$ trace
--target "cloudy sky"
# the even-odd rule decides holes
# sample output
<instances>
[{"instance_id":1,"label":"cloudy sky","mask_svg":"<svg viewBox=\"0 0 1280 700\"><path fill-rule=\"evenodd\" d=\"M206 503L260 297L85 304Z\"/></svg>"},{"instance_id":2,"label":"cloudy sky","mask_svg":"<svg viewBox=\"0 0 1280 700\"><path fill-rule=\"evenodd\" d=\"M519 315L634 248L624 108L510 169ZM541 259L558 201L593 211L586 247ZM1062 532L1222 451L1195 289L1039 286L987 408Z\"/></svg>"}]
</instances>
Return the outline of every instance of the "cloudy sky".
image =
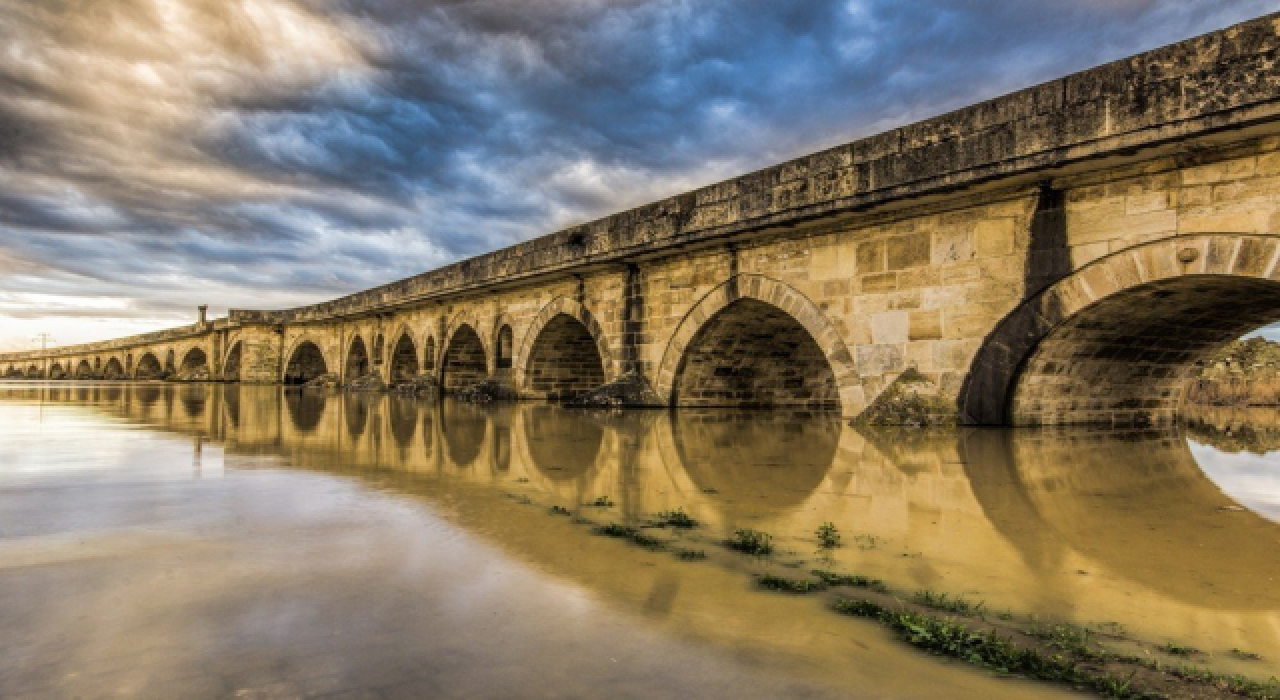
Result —
<instances>
[{"instance_id":1,"label":"cloudy sky","mask_svg":"<svg viewBox=\"0 0 1280 700\"><path fill-rule=\"evenodd\" d=\"M319 301L416 273L465 257L1279 9L1279 0L537 0L0 0L0 349L24 349L44 330L64 345L191 322L195 306L273 308Z\"/></svg>"}]
</instances>

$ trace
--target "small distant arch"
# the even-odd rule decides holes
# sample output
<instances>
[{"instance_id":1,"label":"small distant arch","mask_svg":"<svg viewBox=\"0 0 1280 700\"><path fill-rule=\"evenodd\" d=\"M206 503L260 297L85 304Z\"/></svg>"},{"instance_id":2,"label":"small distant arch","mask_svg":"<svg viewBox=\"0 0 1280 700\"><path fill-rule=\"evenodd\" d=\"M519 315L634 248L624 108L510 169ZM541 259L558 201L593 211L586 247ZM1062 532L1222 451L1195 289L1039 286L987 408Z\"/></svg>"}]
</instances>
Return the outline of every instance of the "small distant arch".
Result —
<instances>
[{"instance_id":1,"label":"small distant arch","mask_svg":"<svg viewBox=\"0 0 1280 700\"><path fill-rule=\"evenodd\" d=\"M38 365L32 364L27 368L26 375L28 379L40 379L42 375L41 369Z\"/></svg>"},{"instance_id":2,"label":"small distant arch","mask_svg":"<svg viewBox=\"0 0 1280 700\"><path fill-rule=\"evenodd\" d=\"M513 332L510 324L505 323L498 328L495 340L495 367L500 370L510 369L513 363L514 347Z\"/></svg>"},{"instance_id":3,"label":"small distant arch","mask_svg":"<svg viewBox=\"0 0 1280 700\"><path fill-rule=\"evenodd\" d=\"M377 332L373 341L371 357L372 365L376 367L382 365L384 361L385 340L383 333Z\"/></svg>"},{"instance_id":4,"label":"small distant arch","mask_svg":"<svg viewBox=\"0 0 1280 700\"><path fill-rule=\"evenodd\" d=\"M344 365L343 382L349 382L364 376L370 372L371 365L367 348L361 336L355 334L349 345Z\"/></svg>"},{"instance_id":5,"label":"small distant arch","mask_svg":"<svg viewBox=\"0 0 1280 700\"><path fill-rule=\"evenodd\" d=\"M60 362L55 362L50 367L49 378L57 380L65 379L69 376L66 369Z\"/></svg>"},{"instance_id":6,"label":"small distant arch","mask_svg":"<svg viewBox=\"0 0 1280 700\"><path fill-rule=\"evenodd\" d=\"M434 372L436 365L436 340L434 336L428 335L425 343L424 362L425 367L428 372Z\"/></svg>"},{"instance_id":7,"label":"small distant arch","mask_svg":"<svg viewBox=\"0 0 1280 700\"><path fill-rule=\"evenodd\" d=\"M164 372L167 374L172 374L176 372L175 359L175 351L172 347L167 350L164 366Z\"/></svg>"},{"instance_id":8,"label":"small distant arch","mask_svg":"<svg viewBox=\"0 0 1280 700\"><path fill-rule=\"evenodd\" d=\"M91 379L94 371L92 366L87 359L83 359L76 365L73 376L77 379Z\"/></svg>"}]
</instances>

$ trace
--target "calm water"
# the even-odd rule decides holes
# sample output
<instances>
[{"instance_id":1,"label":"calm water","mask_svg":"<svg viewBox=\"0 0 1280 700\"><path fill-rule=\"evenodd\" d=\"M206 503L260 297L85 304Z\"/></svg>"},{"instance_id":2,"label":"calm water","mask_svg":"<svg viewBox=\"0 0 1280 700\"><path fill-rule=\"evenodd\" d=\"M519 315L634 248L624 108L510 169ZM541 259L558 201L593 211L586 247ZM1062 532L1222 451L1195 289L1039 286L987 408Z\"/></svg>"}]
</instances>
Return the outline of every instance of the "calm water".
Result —
<instances>
[{"instance_id":1,"label":"calm water","mask_svg":"<svg viewBox=\"0 0 1280 700\"><path fill-rule=\"evenodd\" d=\"M934 589L985 601L988 608L1082 623L1118 622L1143 640L1188 643L1212 653L1209 666L1265 679L1280 670L1280 419L1275 412L1203 412L1188 428L1160 433L969 430L946 434L856 430L826 416L719 412L591 414L538 405L483 407L381 396L299 393L264 387L0 383L0 697L964 697L1066 696L1053 687L1010 680L913 652L872 623L834 615L818 599L757 592L750 575L768 570L790 576L816 566L876 575L898 590ZM706 551L707 561L689 562L590 534L590 527L547 512L556 504L599 522L641 522L660 511L679 507L702 523L679 546ZM770 532L780 552L768 563L730 553L715 543L740 526ZM846 544L829 555L819 553L812 531L827 521L837 524ZM1232 647L1261 653L1262 662L1234 661Z\"/></svg>"}]
</instances>

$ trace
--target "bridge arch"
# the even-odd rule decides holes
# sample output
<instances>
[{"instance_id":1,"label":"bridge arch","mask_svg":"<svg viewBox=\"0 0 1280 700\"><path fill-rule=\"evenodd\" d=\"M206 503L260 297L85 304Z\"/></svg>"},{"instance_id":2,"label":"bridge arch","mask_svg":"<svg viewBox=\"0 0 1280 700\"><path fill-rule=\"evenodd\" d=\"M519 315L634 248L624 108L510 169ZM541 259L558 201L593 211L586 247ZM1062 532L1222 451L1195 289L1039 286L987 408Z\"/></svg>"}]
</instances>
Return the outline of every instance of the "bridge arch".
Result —
<instances>
[{"instance_id":1,"label":"bridge arch","mask_svg":"<svg viewBox=\"0 0 1280 700\"><path fill-rule=\"evenodd\" d=\"M26 377L29 379L41 379L43 374L38 364L33 364L28 366L26 373Z\"/></svg>"},{"instance_id":2,"label":"bridge arch","mask_svg":"<svg viewBox=\"0 0 1280 700\"><path fill-rule=\"evenodd\" d=\"M392 335L393 341L389 363L388 380L392 382L410 379L416 376L420 373L421 364L418 356L418 348L413 339L411 331L408 326L402 326Z\"/></svg>"},{"instance_id":3,"label":"bridge arch","mask_svg":"<svg viewBox=\"0 0 1280 700\"><path fill-rule=\"evenodd\" d=\"M287 385L304 384L322 375L329 373L329 363L318 343L306 335L296 340L288 355L284 370L283 383Z\"/></svg>"},{"instance_id":4,"label":"bridge arch","mask_svg":"<svg viewBox=\"0 0 1280 700\"><path fill-rule=\"evenodd\" d=\"M516 353L516 386L525 394L556 400L570 398L574 395L594 388L612 378L613 361L604 332L596 319L585 306L568 297L558 297L544 306L530 324Z\"/></svg>"},{"instance_id":5,"label":"bridge arch","mask_svg":"<svg viewBox=\"0 0 1280 700\"><path fill-rule=\"evenodd\" d=\"M511 370L514 363L515 350L514 333L513 329L514 325L512 320L507 314L501 314L495 319L493 327L493 339L491 345L495 371Z\"/></svg>"},{"instance_id":6,"label":"bridge arch","mask_svg":"<svg viewBox=\"0 0 1280 700\"><path fill-rule=\"evenodd\" d=\"M347 346L342 378L344 384L368 374L371 370L370 354L362 337L357 334L352 337Z\"/></svg>"},{"instance_id":7,"label":"bridge arch","mask_svg":"<svg viewBox=\"0 0 1280 700\"><path fill-rule=\"evenodd\" d=\"M148 351L139 358L134 374L134 378L142 380L149 379L160 379L163 375L163 368L157 356L152 352Z\"/></svg>"},{"instance_id":8,"label":"bridge arch","mask_svg":"<svg viewBox=\"0 0 1280 700\"><path fill-rule=\"evenodd\" d=\"M442 390L446 393L451 393L484 380L488 377L488 369L487 356L483 342L473 326L465 320L452 329L446 344L440 367L440 382Z\"/></svg>"},{"instance_id":9,"label":"bridge arch","mask_svg":"<svg viewBox=\"0 0 1280 700\"><path fill-rule=\"evenodd\" d=\"M125 369L120 359L115 356L109 357L104 367L103 374L104 379L113 380L126 379Z\"/></svg>"},{"instance_id":10,"label":"bridge arch","mask_svg":"<svg viewBox=\"0 0 1280 700\"><path fill-rule=\"evenodd\" d=\"M165 360L163 368L165 374L170 375L176 372L177 368L175 362L175 349L171 347L167 349L165 356Z\"/></svg>"},{"instance_id":11,"label":"bridge arch","mask_svg":"<svg viewBox=\"0 0 1280 700\"><path fill-rule=\"evenodd\" d=\"M78 379L90 379L93 375L93 369L90 363L87 359L81 359L77 364L73 372L73 378Z\"/></svg>"},{"instance_id":12,"label":"bridge arch","mask_svg":"<svg viewBox=\"0 0 1280 700\"><path fill-rule=\"evenodd\" d=\"M49 371L49 378L52 379L59 380L68 378L68 373L66 368L61 362L55 362L51 364Z\"/></svg>"},{"instance_id":13,"label":"bridge arch","mask_svg":"<svg viewBox=\"0 0 1280 700\"><path fill-rule=\"evenodd\" d=\"M754 407L779 406L838 409L851 416L862 408L862 391L855 363L837 329L815 303L787 284L758 274L739 274L707 293L683 318L669 342L656 375L655 389L673 405Z\"/></svg>"},{"instance_id":14,"label":"bridge arch","mask_svg":"<svg viewBox=\"0 0 1280 700\"><path fill-rule=\"evenodd\" d=\"M209 369L207 353L200 346L192 346L183 356L180 364L178 370L180 374L186 375L203 370L207 373Z\"/></svg>"},{"instance_id":15,"label":"bridge arch","mask_svg":"<svg viewBox=\"0 0 1280 700\"><path fill-rule=\"evenodd\" d=\"M1102 423L1121 426L1144 426L1171 422L1178 414L1186 384L1198 362L1226 343L1254 329L1280 319L1279 242L1271 237L1241 234L1211 234L1171 238L1130 248L1089 263L1018 306L995 327L976 355L957 401L963 421L976 424L1049 425L1079 423Z\"/></svg>"}]
</instances>

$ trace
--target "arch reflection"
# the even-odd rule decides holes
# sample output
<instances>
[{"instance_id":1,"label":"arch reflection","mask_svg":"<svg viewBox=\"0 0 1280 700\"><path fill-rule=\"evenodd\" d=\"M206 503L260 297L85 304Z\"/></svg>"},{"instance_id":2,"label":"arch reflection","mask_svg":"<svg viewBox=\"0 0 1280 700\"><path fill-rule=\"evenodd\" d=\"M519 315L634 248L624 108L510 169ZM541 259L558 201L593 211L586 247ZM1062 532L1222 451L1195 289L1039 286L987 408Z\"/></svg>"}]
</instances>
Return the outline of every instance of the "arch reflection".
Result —
<instances>
[{"instance_id":1,"label":"arch reflection","mask_svg":"<svg viewBox=\"0 0 1280 700\"><path fill-rule=\"evenodd\" d=\"M521 406L526 447L534 467L547 478L556 482L586 479L599 464L598 459L604 436L604 427L599 419L586 412L564 410L548 405L529 404Z\"/></svg>"}]
</instances>

